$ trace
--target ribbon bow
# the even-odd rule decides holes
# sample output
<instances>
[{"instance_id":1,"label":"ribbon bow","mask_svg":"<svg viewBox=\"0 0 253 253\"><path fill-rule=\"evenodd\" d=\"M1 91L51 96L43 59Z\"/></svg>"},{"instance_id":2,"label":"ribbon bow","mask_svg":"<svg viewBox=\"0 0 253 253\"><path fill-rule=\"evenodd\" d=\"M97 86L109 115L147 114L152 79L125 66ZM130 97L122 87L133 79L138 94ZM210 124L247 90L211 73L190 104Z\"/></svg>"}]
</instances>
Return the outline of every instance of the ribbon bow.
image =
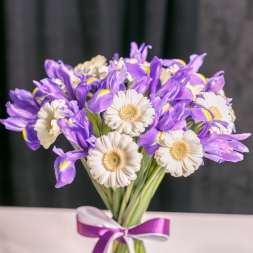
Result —
<instances>
[{"instance_id":1,"label":"ribbon bow","mask_svg":"<svg viewBox=\"0 0 253 253\"><path fill-rule=\"evenodd\" d=\"M125 228L121 226L114 220L110 218L102 211L94 207L85 206L77 208L77 227L78 233L86 237L95 238L99 238L99 239L93 250L93 253L106 253L110 243L116 239L123 243L126 243L128 247L130 253L134 253L134 239L143 240L164 241L168 239L169 233L169 220L164 218L154 218L136 226Z\"/></svg>"}]
</instances>

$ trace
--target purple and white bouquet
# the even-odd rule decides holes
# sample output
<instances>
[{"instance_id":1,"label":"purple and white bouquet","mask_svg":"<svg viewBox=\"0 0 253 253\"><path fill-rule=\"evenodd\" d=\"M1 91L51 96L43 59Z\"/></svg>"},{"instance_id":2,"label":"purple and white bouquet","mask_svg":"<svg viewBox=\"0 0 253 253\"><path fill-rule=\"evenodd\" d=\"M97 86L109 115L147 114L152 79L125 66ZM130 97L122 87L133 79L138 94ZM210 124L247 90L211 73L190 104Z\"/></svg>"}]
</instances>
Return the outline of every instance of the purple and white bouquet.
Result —
<instances>
[{"instance_id":1,"label":"purple and white bouquet","mask_svg":"<svg viewBox=\"0 0 253 253\"><path fill-rule=\"evenodd\" d=\"M97 229L107 227L103 232L93 231L95 225L87 218L85 224L80 221L97 212L96 220L100 214L97 209L85 208L80 216L78 228L80 233L86 236L101 238L93 252L106 252L109 241L113 241L113 252L135 252L146 252L141 239L156 233L165 236L168 232L168 222L163 221L166 227L162 232L152 231L153 224L138 225L164 175L168 173L175 177L189 176L204 164L204 157L219 163L226 161L237 162L243 159L242 152L248 152L248 148L240 142L251 134L235 134L235 115L232 107L231 98L227 98L223 90L225 82L222 70L207 78L198 72L206 54L191 55L188 63L178 59L160 59L155 56L149 63L146 59L148 50L151 46L143 44L139 47L132 41L129 58L120 58L117 53L108 64L104 57L99 55L90 60L73 67L60 61L45 60L45 69L48 77L33 83L37 86L32 92L20 89L10 90L10 96L13 101L6 104L9 118L0 121L9 130L22 132L26 144L34 151L42 145L46 150L54 143L59 134L64 134L74 149L65 153L61 148L53 147L53 151L58 155L54 164L57 188L72 183L76 175L75 162L80 159L94 185L107 207L112 213L113 219L103 218L112 226L98 225ZM135 228L133 235L128 227Z\"/></svg>"}]
</instances>

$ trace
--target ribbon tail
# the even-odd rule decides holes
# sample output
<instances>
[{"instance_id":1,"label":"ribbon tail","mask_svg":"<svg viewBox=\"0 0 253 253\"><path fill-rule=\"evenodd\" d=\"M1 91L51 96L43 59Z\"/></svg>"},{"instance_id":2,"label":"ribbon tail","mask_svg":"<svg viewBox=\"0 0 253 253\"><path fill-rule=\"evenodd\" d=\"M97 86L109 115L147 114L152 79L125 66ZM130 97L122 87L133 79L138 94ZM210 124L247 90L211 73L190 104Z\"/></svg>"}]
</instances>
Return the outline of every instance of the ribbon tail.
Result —
<instances>
[{"instance_id":1,"label":"ribbon tail","mask_svg":"<svg viewBox=\"0 0 253 253\"><path fill-rule=\"evenodd\" d=\"M118 232L116 233L113 231L109 231L103 235L99 240L95 246L92 253L106 253L111 242L112 242L119 237L123 235L123 233L122 232ZM132 252L134 253L134 251ZM130 253L132 253L131 251Z\"/></svg>"},{"instance_id":2,"label":"ribbon tail","mask_svg":"<svg viewBox=\"0 0 253 253\"><path fill-rule=\"evenodd\" d=\"M125 236L124 235L124 239L128 247L128 249L129 253L135 253L134 245L134 241L131 237Z\"/></svg>"}]
</instances>

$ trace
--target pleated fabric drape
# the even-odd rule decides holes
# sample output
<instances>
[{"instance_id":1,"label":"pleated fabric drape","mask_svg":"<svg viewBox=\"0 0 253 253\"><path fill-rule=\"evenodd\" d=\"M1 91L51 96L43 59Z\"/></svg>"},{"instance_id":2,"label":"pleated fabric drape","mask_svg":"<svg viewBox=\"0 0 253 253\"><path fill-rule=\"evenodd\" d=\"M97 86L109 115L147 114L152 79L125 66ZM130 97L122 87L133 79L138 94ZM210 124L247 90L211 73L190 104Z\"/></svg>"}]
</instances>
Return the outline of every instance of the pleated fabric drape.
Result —
<instances>
[{"instance_id":1,"label":"pleated fabric drape","mask_svg":"<svg viewBox=\"0 0 253 253\"><path fill-rule=\"evenodd\" d=\"M39 80L46 77L43 66L46 58L57 60L61 58L64 62L75 65L101 53L109 60L115 52L126 57L129 53L130 42L135 40L138 44L145 42L153 46L149 53L149 60L155 55L161 58L181 58L187 61L190 54L207 52L207 57L200 72L208 76L221 69L225 70L226 85L225 90L227 96L234 98L234 109L237 117L236 124L238 133L251 132L253 128L252 110L253 106L253 90L252 86L253 74L253 5L251 0L238 1L234 0L137 0L133 1L123 0L119 1L107 0L53 0L9 0L0 2L0 33L1 47L0 68L1 72L0 118L7 118L4 105L9 100L7 90L17 88L30 90L34 88L32 80ZM69 207L74 208L81 205L92 205L105 208L82 166L77 162L77 175L73 183L60 189L54 189L55 181L53 165L56 156L52 151L41 148L34 153L25 144L20 133L16 133L5 130L4 126L0 125L0 205L59 207ZM244 161L237 164L225 163L219 165L213 162L205 161L205 165L188 178L172 178L169 174L165 177L150 206L150 210L234 213L253 213L253 156L246 154ZM67 152L71 147L64 138L60 137L55 144ZM251 138L243 142L251 149L253 144Z\"/></svg>"}]
</instances>

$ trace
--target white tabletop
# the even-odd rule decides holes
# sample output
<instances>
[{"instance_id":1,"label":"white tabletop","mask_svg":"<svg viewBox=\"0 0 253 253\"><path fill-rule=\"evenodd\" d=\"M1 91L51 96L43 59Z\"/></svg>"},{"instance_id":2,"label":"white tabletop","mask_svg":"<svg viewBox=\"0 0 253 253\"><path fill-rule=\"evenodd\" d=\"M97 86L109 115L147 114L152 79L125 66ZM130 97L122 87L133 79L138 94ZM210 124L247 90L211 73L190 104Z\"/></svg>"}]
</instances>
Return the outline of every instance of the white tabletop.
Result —
<instances>
[{"instance_id":1,"label":"white tabletop","mask_svg":"<svg viewBox=\"0 0 253 253\"><path fill-rule=\"evenodd\" d=\"M0 207L0 253L91 253L94 245L98 239L92 239L81 236L76 232L76 211L72 209L27 208L4 207ZM171 222L170 231L170 239L166 242L145 242L146 248L148 253L156 252L183 253L253 253L253 216L249 215L230 215L208 214L172 213L148 212L144 217L143 221L155 217L162 217L169 218Z\"/></svg>"}]
</instances>

